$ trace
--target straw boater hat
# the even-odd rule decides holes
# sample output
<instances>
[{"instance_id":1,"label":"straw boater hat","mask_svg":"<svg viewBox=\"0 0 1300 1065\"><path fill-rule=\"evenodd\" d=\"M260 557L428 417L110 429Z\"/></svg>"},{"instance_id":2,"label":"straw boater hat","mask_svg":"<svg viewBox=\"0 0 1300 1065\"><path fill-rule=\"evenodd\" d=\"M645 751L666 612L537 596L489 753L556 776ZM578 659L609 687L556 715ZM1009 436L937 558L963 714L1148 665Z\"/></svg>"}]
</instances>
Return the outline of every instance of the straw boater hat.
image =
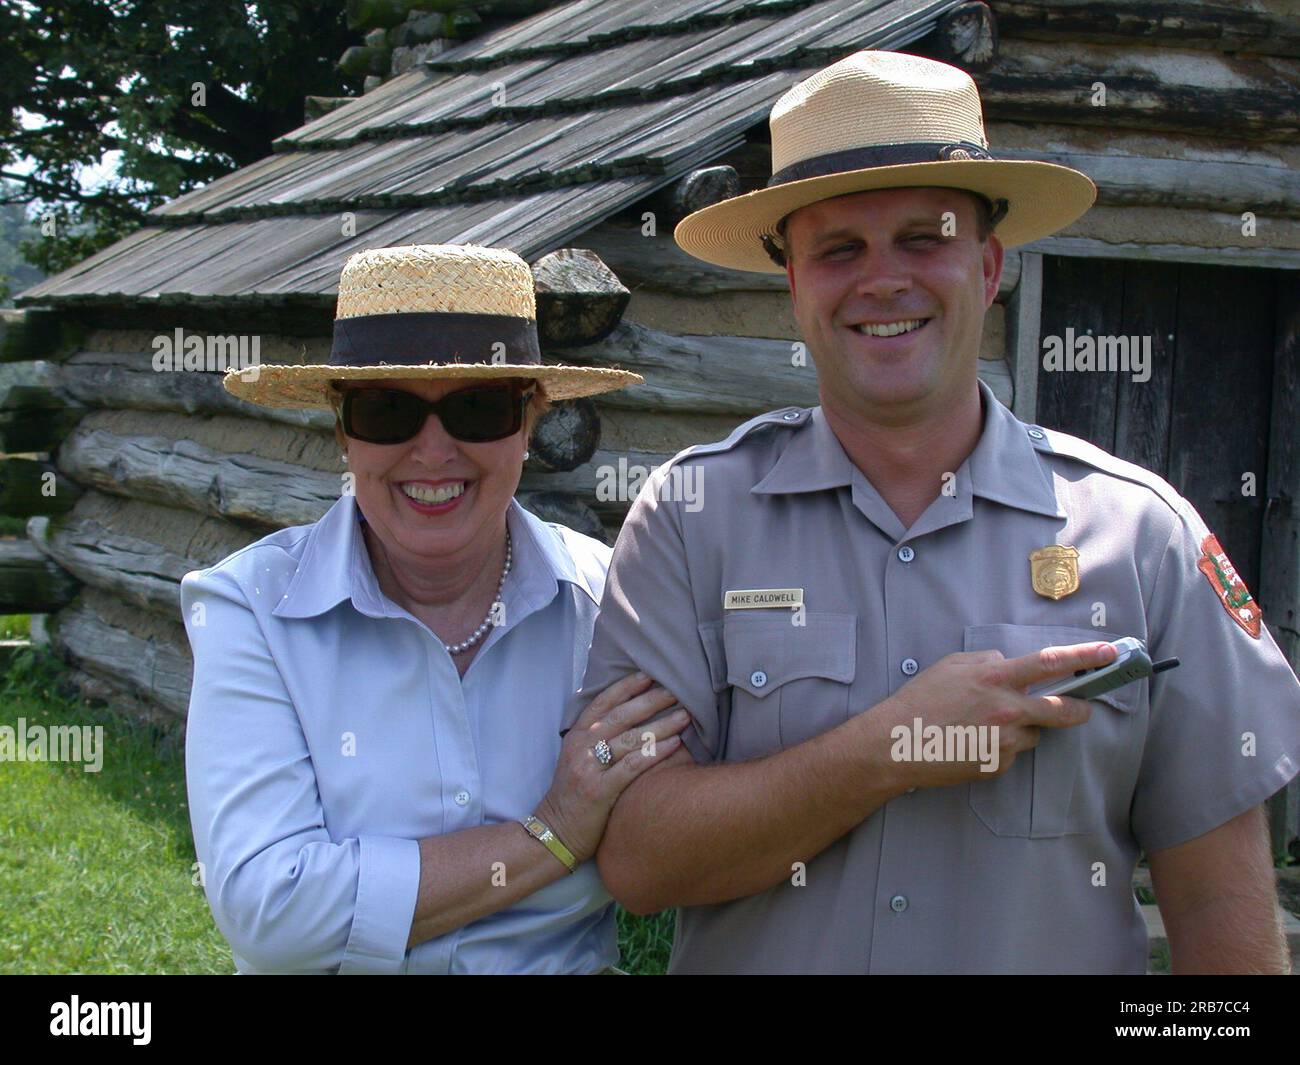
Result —
<instances>
[{"instance_id":1,"label":"straw boater hat","mask_svg":"<svg viewBox=\"0 0 1300 1065\"><path fill-rule=\"evenodd\" d=\"M990 202L999 240L1006 248L1024 244L1056 232L1082 215L1094 202L1097 188L1086 175L1066 167L1043 162L995 160L988 150L977 87L968 74L948 64L893 51L861 51L816 73L787 91L770 112L773 175L766 188L701 209L682 220L673 234L682 249L704 261L734 269L773 273L784 272L764 246L779 247L777 224L791 211L831 197L886 188L938 186L969 190Z\"/></svg>"},{"instance_id":2,"label":"straw boater hat","mask_svg":"<svg viewBox=\"0 0 1300 1065\"><path fill-rule=\"evenodd\" d=\"M526 262L511 251L470 245L434 245L377 248L356 253L345 264L340 281L330 361L327 365L261 365L225 373L223 386L236 397L270 407L330 409L329 382L333 380L389 378L529 378L541 383L549 400L564 400L611 391L643 380L639 375L618 369L542 364L536 326L534 279Z\"/></svg>"}]
</instances>

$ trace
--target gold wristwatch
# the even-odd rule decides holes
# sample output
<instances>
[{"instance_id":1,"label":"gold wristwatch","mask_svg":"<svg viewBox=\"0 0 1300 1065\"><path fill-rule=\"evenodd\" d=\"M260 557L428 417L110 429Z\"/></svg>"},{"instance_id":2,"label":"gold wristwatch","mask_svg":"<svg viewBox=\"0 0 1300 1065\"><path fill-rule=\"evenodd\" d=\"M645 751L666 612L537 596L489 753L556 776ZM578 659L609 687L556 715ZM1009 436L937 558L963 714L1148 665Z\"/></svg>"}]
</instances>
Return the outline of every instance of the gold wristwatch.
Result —
<instances>
[{"instance_id":1,"label":"gold wristwatch","mask_svg":"<svg viewBox=\"0 0 1300 1065\"><path fill-rule=\"evenodd\" d=\"M570 873L574 872L578 864L574 856L545 823L533 814L520 820L521 825L526 829L531 836L540 842L559 860L565 865Z\"/></svg>"}]
</instances>

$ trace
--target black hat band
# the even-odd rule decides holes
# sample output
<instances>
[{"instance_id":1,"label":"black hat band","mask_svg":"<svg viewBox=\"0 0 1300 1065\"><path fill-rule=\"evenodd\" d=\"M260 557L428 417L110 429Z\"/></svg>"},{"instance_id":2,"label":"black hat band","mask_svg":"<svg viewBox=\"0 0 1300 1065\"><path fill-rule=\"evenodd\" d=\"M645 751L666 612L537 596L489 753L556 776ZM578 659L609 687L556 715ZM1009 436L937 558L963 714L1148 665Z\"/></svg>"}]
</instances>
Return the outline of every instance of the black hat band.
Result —
<instances>
[{"instance_id":1,"label":"black hat band","mask_svg":"<svg viewBox=\"0 0 1300 1065\"><path fill-rule=\"evenodd\" d=\"M359 316L335 320L329 364L335 366L499 364L522 365L541 365L541 357L535 321L515 316L450 312L410 312Z\"/></svg>"}]
</instances>

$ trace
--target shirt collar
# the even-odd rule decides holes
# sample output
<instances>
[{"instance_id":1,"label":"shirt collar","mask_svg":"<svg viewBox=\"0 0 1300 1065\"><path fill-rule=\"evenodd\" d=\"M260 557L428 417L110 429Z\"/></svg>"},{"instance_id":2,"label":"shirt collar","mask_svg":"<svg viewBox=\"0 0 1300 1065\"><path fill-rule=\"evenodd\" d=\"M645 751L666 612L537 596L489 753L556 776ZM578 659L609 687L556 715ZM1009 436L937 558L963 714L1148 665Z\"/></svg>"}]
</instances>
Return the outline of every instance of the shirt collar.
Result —
<instances>
[{"instance_id":1,"label":"shirt collar","mask_svg":"<svg viewBox=\"0 0 1300 1065\"><path fill-rule=\"evenodd\" d=\"M855 468L828 423L821 406L813 407L811 416L806 426L795 432L771 469L750 491L759 494L784 494L815 491L851 485Z\"/></svg>"},{"instance_id":2,"label":"shirt collar","mask_svg":"<svg viewBox=\"0 0 1300 1065\"><path fill-rule=\"evenodd\" d=\"M516 499L512 499L507 512L507 522L512 538L512 549L521 573L533 576L543 597L536 603L539 607L552 598L561 581L569 583L583 591L594 604L599 604L601 590L592 588L587 570L578 566L561 533L555 531L548 524L522 507Z\"/></svg>"},{"instance_id":3,"label":"shirt collar","mask_svg":"<svg viewBox=\"0 0 1300 1065\"><path fill-rule=\"evenodd\" d=\"M968 476L971 494L1012 507L1057 518L1064 518L1053 486L1028 435L1028 427L998 401L984 380L977 381L983 399L984 419L980 440L957 475L959 486ZM750 491L760 494L781 494L815 491L852 485L856 469L829 425L820 406L815 408L806 427L795 433L775 464Z\"/></svg>"},{"instance_id":4,"label":"shirt collar","mask_svg":"<svg viewBox=\"0 0 1300 1065\"><path fill-rule=\"evenodd\" d=\"M1053 482L1029 436L1030 427L1021 421L997 399L985 381L979 380L985 414L981 438L965 464L969 472L972 493L990 501L1041 515L1062 519L1067 516L1059 503Z\"/></svg>"},{"instance_id":5,"label":"shirt collar","mask_svg":"<svg viewBox=\"0 0 1300 1065\"><path fill-rule=\"evenodd\" d=\"M354 495L345 494L312 526L296 572L273 616L285 618L306 618L321 615L348 598L361 613L376 617L393 616L395 606L380 590L361 529L365 520ZM575 563L560 537L512 498L507 514L507 523L512 538L513 572L519 575L518 589L532 606L539 607L550 601L562 580L579 587L594 603L600 599L585 573Z\"/></svg>"}]
</instances>

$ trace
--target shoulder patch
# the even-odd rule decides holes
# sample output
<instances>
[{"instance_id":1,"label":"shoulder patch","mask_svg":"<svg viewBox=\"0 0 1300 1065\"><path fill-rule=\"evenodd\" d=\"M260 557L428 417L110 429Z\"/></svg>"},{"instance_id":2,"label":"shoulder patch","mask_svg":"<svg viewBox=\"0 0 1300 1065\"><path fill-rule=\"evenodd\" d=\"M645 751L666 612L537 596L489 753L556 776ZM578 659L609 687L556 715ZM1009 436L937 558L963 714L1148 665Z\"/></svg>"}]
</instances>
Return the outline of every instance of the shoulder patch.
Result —
<instances>
[{"instance_id":1,"label":"shoulder patch","mask_svg":"<svg viewBox=\"0 0 1300 1065\"><path fill-rule=\"evenodd\" d=\"M1026 425L1031 443L1040 454L1056 455L1078 461L1108 475L1146 487L1181 517L1186 502L1173 486L1158 475L1140 466L1116 457L1086 440L1065 433L1035 425Z\"/></svg>"},{"instance_id":2,"label":"shoulder patch","mask_svg":"<svg viewBox=\"0 0 1300 1065\"><path fill-rule=\"evenodd\" d=\"M1252 637L1258 640L1261 635L1262 611L1249 592L1244 582L1229 560L1216 537L1208 533L1200 543L1201 554L1197 561L1197 567L1206 577L1228 615Z\"/></svg>"}]
</instances>

